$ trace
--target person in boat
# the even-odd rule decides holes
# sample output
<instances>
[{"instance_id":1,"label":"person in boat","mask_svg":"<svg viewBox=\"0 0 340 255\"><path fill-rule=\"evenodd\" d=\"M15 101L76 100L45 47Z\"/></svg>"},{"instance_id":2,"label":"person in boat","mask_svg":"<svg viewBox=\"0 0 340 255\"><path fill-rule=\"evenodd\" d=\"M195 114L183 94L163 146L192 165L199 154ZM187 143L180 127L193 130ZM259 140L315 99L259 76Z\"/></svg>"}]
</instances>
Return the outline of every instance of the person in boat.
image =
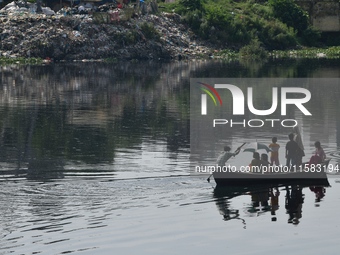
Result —
<instances>
[{"instance_id":1,"label":"person in boat","mask_svg":"<svg viewBox=\"0 0 340 255\"><path fill-rule=\"evenodd\" d=\"M325 161L326 157L325 153L322 147L321 148L321 143L318 141L316 141L314 145L315 145L315 151L314 155L310 158L309 163L309 165L316 165L321 163Z\"/></svg>"},{"instance_id":2,"label":"person in boat","mask_svg":"<svg viewBox=\"0 0 340 255\"><path fill-rule=\"evenodd\" d=\"M253 154L253 158L249 166L252 173L253 172L260 172L262 162L260 158L260 154L258 152L254 152Z\"/></svg>"},{"instance_id":3,"label":"person in boat","mask_svg":"<svg viewBox=\"0 0 340 255\"><path fill-rule=\"evenodd\" d=\"M228 146L224 146L224 150L221 154L217 159L217 160L216 164L221 167L225 166L226 162L232 157L238 155L240 151L240 149L237 149L234 153L230 152L231 148Z\"/></svg>"},{"instance_id":4,"label":"person in boat","mask_svg":"<svg viewBox=\"0 0 340 255\"><path fill-rule=\"evenodd\" d=\"M271 148L271 152L270 159L271 165L276 164L274 165L279 166L279 150L280 146L281 145L277 144L277 137L273 137L272 139L272 143L269 146L270 150Z\"/></svg>"},{"instance_id":5,"label":"person in boat","mask_svg":"<svg viewBox=\"0 0 340 255\"><path fill-rule=\"evenodd\" d=\"M264 166L269 167L271 165L269 161L268 160L268 155L266 153L262 153L264 154L261 154L261 159L260 157L261 162L261 166Z\"/></svg>"},{"instance_id":6,"label":"person in boat","mask_svg":"<svg viewBox=\"0 0 340 255\"><path fill-rule=\"evenodd\" d=\"M288 136L289 140L286 145L286 154L285 152L286 160L286 166L298 166L302 164L302 158L304 155L304 154L303 150L299 147L298 143L294 140L294 133L290 133Z\"/></svg>"},{"instance_id":7,"label":"person in boat","mask_svg":"<svg viewBox=\"0 0 340 255\"><path fill-rule=\"evenodd\" d=\"M316 141L314 145L315 145L316 150L315 151L315 155L319 157L320 157L322 163L323 162L324 162L326 158L326 155L322 147L321 148L321 143L318 141Z\"/></svg>"},{"instance_id":8,"label":"person in boat","mask_svg":"<svg viewBox=\"0 0 340 255\"><path fill-rule=\"evenodd\" d=\"M293 129L294 137L294 141L297 142L298 146L299 146L299 150L297 151L296 160L296 164L297 166L302 165L302 160L303 156L305 156L303 143L302 140L300 131L298 126L295 126Z\"/></svg>"}]
</instances>

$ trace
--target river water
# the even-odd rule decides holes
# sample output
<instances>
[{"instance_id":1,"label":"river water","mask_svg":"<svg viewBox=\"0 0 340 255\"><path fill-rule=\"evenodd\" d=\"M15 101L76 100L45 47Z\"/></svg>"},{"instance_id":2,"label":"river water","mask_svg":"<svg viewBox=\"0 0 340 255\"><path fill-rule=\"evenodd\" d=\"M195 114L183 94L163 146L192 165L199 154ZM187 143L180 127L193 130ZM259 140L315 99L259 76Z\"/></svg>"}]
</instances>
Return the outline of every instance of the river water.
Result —
<instances>
[{"instance_id":1,"label":"river water","mask_svg":"<svg viewBox=\"0 0 340 255\"><path fill-rule=\"evenodd\" d=\"M190 78L234 77L239 78L340 78L340 64L338 60L272 60L262 63L240 62L201 61L168 63L152 62L133 63L127 62L110 64L96 63L74 63L39 66L1 66L0 91L0 214L0 254L206 254L211 252L234 254L262 254L266 252L280 254L338 254L340 229L337 212L340 208L340 176L336 173L330 173L328 178L331 186L316 194L308 186L302 189L303 198L299 202L299 211L292 216L285 204L287 189L283 187L273 190L279 203L275 208L269 204L252 205L252 195L248 192L231 192L216 194L214 181L206 182L207 175L193 175L189 174L190 156ZM319 139L334 167L340 162L340 130L339 99L340 87L321 85L312 89L312 94L318 96L317 105L312 106L314 118L312 122L304 121L302 128L307 155L311 155L313 142ZM247 130L244 134L247 138L256 137L259 141L268 143L272 134ZM207 161L215 160L223 143L216 146L209 146ZM277 128L276 133L282 147L287 141L287 133ZM242 140L239 133L223 137L234 145Z\"/></svg>"}]
</instances>

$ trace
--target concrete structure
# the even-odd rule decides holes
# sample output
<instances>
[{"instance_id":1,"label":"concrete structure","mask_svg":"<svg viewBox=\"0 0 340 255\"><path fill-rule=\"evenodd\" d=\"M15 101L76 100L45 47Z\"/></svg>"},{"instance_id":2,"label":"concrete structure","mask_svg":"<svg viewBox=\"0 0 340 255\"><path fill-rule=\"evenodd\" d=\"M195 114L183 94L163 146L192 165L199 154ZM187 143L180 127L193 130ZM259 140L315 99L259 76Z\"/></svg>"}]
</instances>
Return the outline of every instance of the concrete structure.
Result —
<instances>
[{"instance_id":1,"label":"concrete structure","mask_svg":"<svg viewBox=\"0 0 340 255\"><path fill-rule=\"evenodd\" d=\"M323 32L340 32L340 4L338 0L318 0L314 1L310 0L297 0L296 3L300 6L306 11L307 11L310 17L310 20L313 26L317 28Z\"/></svg>"}]
</instances>

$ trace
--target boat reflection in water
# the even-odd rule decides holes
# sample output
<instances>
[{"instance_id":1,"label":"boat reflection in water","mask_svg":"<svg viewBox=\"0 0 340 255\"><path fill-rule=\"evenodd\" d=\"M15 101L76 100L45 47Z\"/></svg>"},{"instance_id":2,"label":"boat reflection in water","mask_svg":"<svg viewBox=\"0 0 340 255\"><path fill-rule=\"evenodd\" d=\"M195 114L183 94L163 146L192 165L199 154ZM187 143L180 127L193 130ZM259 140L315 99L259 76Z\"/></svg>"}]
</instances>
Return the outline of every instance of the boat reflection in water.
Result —
<instances>
[{"instance_id":1,"label":"boat reflection in water","mask_svg":"<svg viewBox=\"0 0 340 255\"><path fill-rule=\"evenodd\" d=\"M280 208L280 200L284 201L284 208L288 217L288 222L295 225L299 224L302 217L302 205L303 207L305 193L310 192L315 192L315 202L320 202L323 197L325 196L326 188L330 186L327 179L316 180L312 184L311 182L305 183L301 180L293 180L289 183L281 184L274 184L238 186L217 186L214 190L214 196L217 207L220 213L225 221L236 219L242 221L245 229L246 223L240 212L244 211L247 216L258 216L271 213L271 221L277 221L277 212ZM249 196L249 202L246 208L234 209L230 207L233 199L240 196Z\"/></svg>"}]
</instances>

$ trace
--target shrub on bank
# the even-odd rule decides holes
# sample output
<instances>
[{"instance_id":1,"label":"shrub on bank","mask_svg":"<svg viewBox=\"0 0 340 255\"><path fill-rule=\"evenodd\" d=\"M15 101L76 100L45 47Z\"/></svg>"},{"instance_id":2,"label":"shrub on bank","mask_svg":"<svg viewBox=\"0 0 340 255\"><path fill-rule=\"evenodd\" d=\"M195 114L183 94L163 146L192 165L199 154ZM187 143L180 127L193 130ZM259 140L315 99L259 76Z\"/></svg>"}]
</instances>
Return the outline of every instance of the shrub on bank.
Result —
<instances>
[{"instance_id":1,"label":"shrub on bank","mask_svg":"<svg viewBox=\"0 0 340 255\"><path fill-rule=\"evenodd\" d=\"M307 12L303 10L300 6L295 3L294 0L269 0L269 4L272 6L273 10L275 16L289 27L293 28L296 32L299 40L303 45L310 46L316 46L321 36L320 32L316 28L312 27L309 21L309 17Z\"/></svg>"},{"instance_id":2,"label":"shrub on bank","mask_svg":"<svg viewBox=\"0 0 340 255\"><path fill-rule=\"evenodd\" d=\"M201 0L180 0L179 3L186 8L191 11L194 10L201 10L203 6L203 1Z\"/></svg>"},{"instance_id":3,"label":"shrub on bank","mask_svg":"<svg viewBox=\"0 0 340 255\"><path fill-rule=\"evenodd\" d=\"M307 12L305 11L292 0L269 0L270 5L272 6L275 17L276 17L288 26L294 28L300 36L308 27L309 25L309 18Z\"/></svg>"},{"instance_id":4,"label":"shrub on bank","mask_svg":"<svg viewBox=\"0 0 340 255\"><path fill-rule=\"evenodd\" d=\"M222 47L231 47L237 49L250 44L251 41L258 40L267 50L281 50L293 48L299 43L307 45L316 45L320 35L317 30L310 26L307 13L300 8L293 0L271 0L268 2L259 2L254 0L237 2L226 0L179 0L171 4L171 10L181 14L183 22L187 23L198 36Z\"/></svg>"},{"instance_id":5,"label":"shrub on bank","mask_svg":"<svg viewBox=\"0 0 340 255\"><path fill-rule=\"evenodd\" d=\"M264 59L268 57L268 52L262 47L260 42L257 40L252 40L251 43L241 48L239 52L239 56L242 58L260 59Z\"/></svg>"},{"instance_id":6,"label":"shrub on bank","mask_svg":"<svg viewBox=\"0 0 340 255\"><path fill-rule=\"evenodd\" d=\"M160 36L158 32L155 28L153 24L152 23L144 22L143 22L140 27L141 31L144 35L146 39L153 40L151 39L158 40L159 40Z\"/></svg>"},{"instance_id":7,"label":"shrub on bank","mask_svg":"<svg viewBox=\"0 0 340 255\"><path fill-rule=\"evenodd\" d=\"M302 45L311 46L317 46L319 43L320 38L321 40L321 32L312 26L309 26L307 29L302 32L301 39L300 38L301 42Z\"/></svg>"}]
</instances>

